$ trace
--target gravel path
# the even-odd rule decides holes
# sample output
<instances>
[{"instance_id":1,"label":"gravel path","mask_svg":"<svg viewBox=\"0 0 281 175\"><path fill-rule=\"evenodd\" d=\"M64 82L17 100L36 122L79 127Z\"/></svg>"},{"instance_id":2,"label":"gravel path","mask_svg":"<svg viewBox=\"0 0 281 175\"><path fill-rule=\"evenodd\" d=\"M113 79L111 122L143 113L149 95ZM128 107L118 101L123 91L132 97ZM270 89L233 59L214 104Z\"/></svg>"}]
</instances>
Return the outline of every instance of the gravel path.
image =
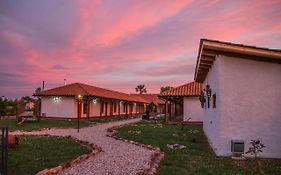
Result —
<instances>
[{"instance_id":1,"label":"gravel path","mask_svg":"<svg viewBox=\"0 0 281 175\"><path fill-rule=\"evenodd\" d=\"M44 131L40 131L28 132L28 134L32 134L37 135L47 134L59 136L65 136L70 135L79 139L80 140L87 141L93 143L102 148L103 151L96 155L72 167L65 169L63 172L59 173L63 175L68 174L91 175L89 174L98 175L129 175L136 174L144 169L148 167L147 162L152 155L153 155L153 151L149 150L145 148L114 139L106 136L108 128L125 124L137 122L142 119L132 119L126 120L106 123L94 126L81 129L78 134L76 129L53 129Z\"/></svg>"}]
</instances>

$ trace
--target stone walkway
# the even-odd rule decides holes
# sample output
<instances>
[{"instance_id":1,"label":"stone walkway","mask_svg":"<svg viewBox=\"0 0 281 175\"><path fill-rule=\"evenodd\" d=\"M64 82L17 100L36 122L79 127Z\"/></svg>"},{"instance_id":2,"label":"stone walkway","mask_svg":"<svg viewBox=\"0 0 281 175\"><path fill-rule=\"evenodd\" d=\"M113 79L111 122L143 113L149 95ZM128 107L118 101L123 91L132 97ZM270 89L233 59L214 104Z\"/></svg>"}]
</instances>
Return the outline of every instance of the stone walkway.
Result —
<instances>
[{"instance_id":1,"label":"stone walkway","mask_svg":"<svg viewBox=\"0 0 281 175\"><path fill-rule=\"evenodd\" d=\"M40 131L28 132L28 134L37 135L48 134L58 136L65 136L70 135L78 139L83 141L87 141L101 147L103 151L96 155L72 167L66 169L59 174L68 175L79 175L91 175L89 174L98 175L129 175L136 174L149 167L147 162L154 152L145 148L114 139L106 136L107 132L107 129L112 127L140 121L142 119L129 119L131 120L126 120L101 124L92 126L93 127L82 128L78 134L76 129L53 129L44 131Z\"/></svg>"}]
</instances>

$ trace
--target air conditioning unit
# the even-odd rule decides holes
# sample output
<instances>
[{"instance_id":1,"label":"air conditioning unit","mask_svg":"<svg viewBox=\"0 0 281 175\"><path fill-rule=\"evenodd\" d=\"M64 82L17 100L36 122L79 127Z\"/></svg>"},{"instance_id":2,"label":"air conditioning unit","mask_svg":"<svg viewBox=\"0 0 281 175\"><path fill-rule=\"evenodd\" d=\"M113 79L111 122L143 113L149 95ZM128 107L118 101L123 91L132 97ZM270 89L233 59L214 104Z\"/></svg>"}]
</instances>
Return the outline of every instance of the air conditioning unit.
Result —
<instances>
[{"instance_id":1,"label":"air conditioning unit","mask_svg":"<svg viewBox=\"0 0 281 175\"><path fill-rule=\"evenodd\" d=\"M240 155L244 153L244 141L242 140L231 140L231 152L236 155L238 155L236 154Z\"/></svg>"}]
</instances>

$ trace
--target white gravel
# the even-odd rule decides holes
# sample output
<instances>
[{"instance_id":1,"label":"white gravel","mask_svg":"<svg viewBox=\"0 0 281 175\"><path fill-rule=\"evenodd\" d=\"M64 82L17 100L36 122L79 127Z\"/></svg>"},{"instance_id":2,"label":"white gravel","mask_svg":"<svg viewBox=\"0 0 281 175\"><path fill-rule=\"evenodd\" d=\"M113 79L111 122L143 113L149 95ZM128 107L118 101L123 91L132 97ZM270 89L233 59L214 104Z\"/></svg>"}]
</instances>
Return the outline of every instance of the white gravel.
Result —
<instances>
[{"instance_id":1,"label":"white gravel","mask_svg":"<svg viewBox=\"0 0 281 175\"><path fill-rule=\"evenodd\" d=\"M103 151L96 155L72 167L66 169L59 174L64 175L76 174L83 175L131 175L136 174L144 169L148 168L147 162L154 152L148 149L139 146L114 139L106 136L107 132L106 130L112 127L130 123L138 122L141 119L132 119L126 120L106 123L90 127L80 129L80 131L78 134L76 129L53 129L44 131L40 131L28 132L28 134L32 134L37 135L47 134L61 136L65 136L70 135L79 139L80 140L87 141L101 147Z\"/></svg>"}]
</instances>

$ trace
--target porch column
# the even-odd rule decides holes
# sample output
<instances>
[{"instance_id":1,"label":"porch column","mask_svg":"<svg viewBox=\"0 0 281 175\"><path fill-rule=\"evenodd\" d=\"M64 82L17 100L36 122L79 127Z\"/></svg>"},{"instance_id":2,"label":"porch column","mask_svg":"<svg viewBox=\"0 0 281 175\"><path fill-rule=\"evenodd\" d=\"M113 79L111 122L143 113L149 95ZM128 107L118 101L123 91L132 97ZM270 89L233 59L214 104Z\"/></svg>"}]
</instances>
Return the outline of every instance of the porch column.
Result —
<instances>
[{"instance_id":1,"label":"porch column","mask_svg":"<svg viewBox=\"0 0 281 175\"><path fill-rule=\"evenodd\" d=\"M165 117L167 123L168 120L168 100L165 100Z\"/></svg>"},{"instance_id":2,"label":"porch column","mask_svg":"<svg viewBox=\"0 0 281 175\"><path fill-rule=\"evenodd\" d=\"M170 100L169 105L169 111L170 113L169 117L169 121L173 120L172 119L172 112L173 114L172 107L172 102Z\"/></svg>"},{"instance_id":3,"label":"porch column","mask_svg":"<svg viewBox=\"0 0 281 175\"><path fill-rule=\"evenodd\" d=\"M103 104L102 98L100 98L100 120L102 116L102 111L103 109L102 110L103 106L102 104Z\"/></svg>"},{"instance_id":4,"label":"porch column","mask_svg":"<svg viewBox=\"0 0 281 175\"><path fill-rule=\"evenodd\" d=\"M127 118L128 115L128 105L126 101L125 106L125 114Z\"/></svg>"},{"instance_id":5,"label":"porch column","mask_svg":"<svg viewBox=\"0 0 281 175\"><path fill-rule=\"evenodd\" d=\"M177 107L178 109L177 104L175 101L175 114L174 118L175 120L178 114Z\"/></svg>"},{"instance_id":6,"label":"porch column","mask_svg":"<svg viewBox=\"0 0 281 175\"><path fill-rule=\"evenodd\" d=\"M110 116L112 116L113 112L112 111L113 107L112 106L112 100L110 100L109 104L110 102Z\"/></svg>"},{"instance_id":7,"label":"porch column","mask_svg":"<svg viewBox=\"0 0 281 175\"><path fill-rule=\"evenodd\" d=\"M88 121L90 117L90 102L92 101L88 100L87 101L87 117Z\"/></svg>"},{"instance_id":8,"label":"porch column","mask_svg":"<svg viewBox=\"0 0 281 175\"><path fill-rule=\"evenodd\" d=\"M105 104L105 116L107 116L107 113L108 109L107 111L108 107L107 108L108 104L108 101L106 101Z\"/></svg>"},{"instance_id":9,"label":"porch column","mask_svg":"<svg viewBox=\"0 0 281 175\"><path fill-rule=\"evenodd\" d=\"M118 101L118 114L120 117L120 101Z\"/></svg>"}]
</instances>

